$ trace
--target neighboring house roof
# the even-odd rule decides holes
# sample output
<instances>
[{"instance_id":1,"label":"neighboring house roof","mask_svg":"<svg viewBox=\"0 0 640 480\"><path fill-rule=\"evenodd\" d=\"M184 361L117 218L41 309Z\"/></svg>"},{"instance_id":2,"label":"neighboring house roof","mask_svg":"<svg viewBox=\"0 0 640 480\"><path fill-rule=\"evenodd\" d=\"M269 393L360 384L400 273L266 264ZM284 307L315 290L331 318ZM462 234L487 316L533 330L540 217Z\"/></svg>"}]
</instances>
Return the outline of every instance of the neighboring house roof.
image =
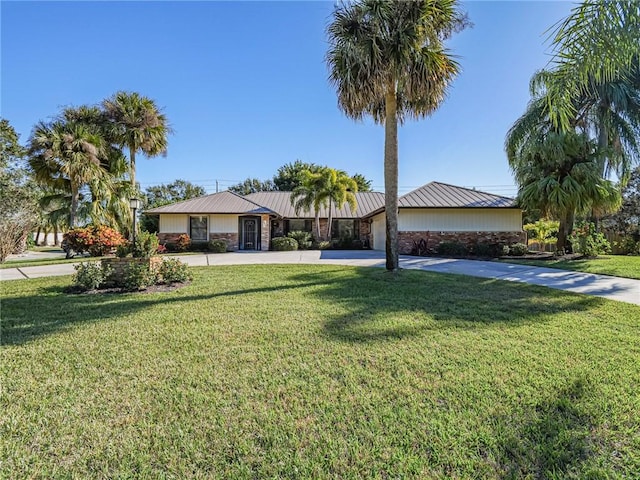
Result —
<instances>
[{"instance_id":1,"label":"neighboring house roof","mask_svg":"<svg viewBox=\"0 0 640 480\"><path fill-rule=\"evenodd\" d=\"M291 203L291 192L270 191L272 192L259 192L247 195L246 198L275 212L280 216L286 218L312 218L316 215L314 211L301 211L296 214L295 210ZM351 212L349 205L345 204L341 209L336 209L334 204L332 207L332 214L333 218L361 218L367 215L371 212L384 206L384 194L380 192L356 192L356 197L357 207L355 212ZM328 208L321 208L320 213L320 217L325 218L328 216Z\"/></svg>"},{"instance_id":2,"label":"neighboring house roof","mask_svg":"<svg viewBox=\"0 0 640 480\"><path fill-rule=\"evenodd\" d=\"M232 214L237 213L255 214L266 213L272 214L274 212L265 207L234 193L227 191L216 193L180 202L151 209L145 212L151 214L223 214L228 213Z\"/></svg>"}]
</instances>

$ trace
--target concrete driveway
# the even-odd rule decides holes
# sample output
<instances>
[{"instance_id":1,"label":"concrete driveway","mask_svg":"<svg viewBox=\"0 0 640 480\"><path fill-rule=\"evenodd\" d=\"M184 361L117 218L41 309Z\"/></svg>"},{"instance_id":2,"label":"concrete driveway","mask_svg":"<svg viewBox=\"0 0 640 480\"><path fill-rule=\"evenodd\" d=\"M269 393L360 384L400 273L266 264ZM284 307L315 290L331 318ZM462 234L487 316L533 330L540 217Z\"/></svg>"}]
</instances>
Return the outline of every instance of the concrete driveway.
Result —
<instances>
[{"instance_id":1,"label":"concrete driveway","mask_svg":"<svg viewBox=\"0 0 640 480\"><path fill-rule=\"evenodd\" d=\"M499 262L423 257L400 256L400 268L456 274L533 284L578 293L593 295L634 304L640 305L640 280L630 279L547 268L511 264ZM331 264L352 266L385 267L385 252L364 250L360 251L340 251L326 250L321 251L267 252L238 252L222 254L203 254L178 256L179 259L192 266L205 266L251 264ZM0 270L0 280L9 280L74 274L74 263L54 265L5 269Z\"/></svg>"}]
</instances>

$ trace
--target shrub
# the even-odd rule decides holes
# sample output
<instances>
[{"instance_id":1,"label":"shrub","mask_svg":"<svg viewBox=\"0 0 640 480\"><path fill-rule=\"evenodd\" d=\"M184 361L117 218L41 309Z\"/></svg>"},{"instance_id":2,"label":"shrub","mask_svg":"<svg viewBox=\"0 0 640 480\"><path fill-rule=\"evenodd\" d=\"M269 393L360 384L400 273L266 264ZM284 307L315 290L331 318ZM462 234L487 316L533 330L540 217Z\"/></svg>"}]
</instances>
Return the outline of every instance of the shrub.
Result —
<instances>
[{"instance_id":1,"label":"shrub","mask_svg":"<svg viewBox=\"0 0 640 480\"><path fill-rule=\"evenodd\" d=\"M189 247L189 251L198 252L205 252L209 250L209 243L205 241L198 241L194 242L192 241Z\"/></svg>"},{"instance_id":2,"label":"shrub","mask_svg":"<svg viewBox=\"0 0 640 480\"><path fill-rule=\"evenodd\" d=\"M188 250L191 244L191 240L188 234L181 234L176 241L174 245L175 245L175 251L180 252L184 252Z\"/></svg>"},{"instance_id":3,"label":"shrub","mask_svg":"<svg viewBox=\"0 0 640 480\"><path fill-rule=\"evenodd\" d=\"M227 250L227 243L225 240L221 239L214 239L216 240L211 240L208 247L210 252L217 253L225 253Z\"/></svg>"},{"instance_id":4,"label":"shrub","mask_svg":"<svg viewBox=\"0 0 640 480\"><path fill-rule=\"evenodd\" d=\"M502 245L495 243L479 243L474 245L471 252L476 256L481 257L487 257L494 258L498 257L503 254L504 250ZM458 255L464 255L463 253Z\"/></svg>"},{"instance_id":5,"label":"shrub","mask_svg":"<svg viewBox=\"0 0 640 480\"><path fill-rule=\"evenodd\" d=\"M87 251L91 256L102 256L113 251L118 246L126 243L126 239L117 231L107 226L100 225L96 226L90 226L83 228L75 228L66 233L63 238L67 249L80 254Z\"/></svg>"},{"instance_id":6,"label":"shrub","mask_svg":"<svg viewBox=\"0 0 640 480\"><path fill-rule=\"evenodd\" d=\"M523 256L527 254L528 252L528 246L522 243L515 243L509 247L509 255L516 256Z\"/></svg>"},{"instance_id":7,"label":"shrub","mask_svg":"<svg viewBox=\"0 0 640 480\"><path fill-rule=\"evenodd\" d=\"M331 242L327 241L318 241L312 246L317 249L322 250L330 249L331 247Z\"/></svg>"},{"instance_id":8,"label":"shrub","mask_svg":"<svg viewBox=\"0 0 640 480\"><path fill-rule=\"evenodd\" d=\"M437 253L442 255L465 256L468 252L468 248L463 244L456 242L441 242L437 247Z\"/></svg>"},{"instance_id":9,"label":"shrub","mask_svg":"<svg viewBox=\"0 0 640 480\"><path fill-rule=\"evenodd\" d=\"M588 257L594 257L600 254L610 253L611 247L602 232L598 232L594 224L592 223L583 223L574 228L569 238L573 251L577 253L581 253Z\"/></svg>"},{"instance_id":10,"label":"shrub","mask_svg":"<svg viewBox=\"0 0 640 480\"><path fill-rule=\"evenodd\" d=\"M136 241L131 250L133 258L149 258L157 254L159 243L158 238L156 234L143 231L136 235Z\"/></svg>"},{"instance_id":11,"label":"shrub","mask_svg":"<svg viewBox=\"0 0 640 480\"><path fill-rule=\"evenodd\" d=\"M159 268L159 275L164 283L180 283L188 281L192 279L192 276L186 263L184 263L177 259L163 259L162 263Z\"/></svg>"},{"instance_id":12,"label":"shrub","mask_svg":"<svg viewBox=\"0 0 640 480\"><path fill-rule=\"evenodd\" d=\"M131 254L131 244L128 242L126 242L116 248L116 256L119 258L124 258Z\"/></svg>"},{"instance_id":13,"label":"shrub","mask_svg":"<svg viewBox=\"0 0 640 480\"><path fill-rule=\"evenodd\" d=\"M271 240L271 246L274 251L293 251L298 249L298 244L296 240L292 238L286 237L276 237Z\"/></svg>"},{"instance_id":14,"label":"shrub","mask_svg":"<svg viewBox=\"0 0 640 480\"><path fill-rule=\"evenodd\" d=\"M507 245L503 245L502 248L502 255L504 256L508 256L510 253L510 247Z\"/></svg>"},{"instance_id":15,"label":"shrub","mask_svg":"<svg viewBox=\"0 0 640 480\"><path fill-rule=\"evenodd\" d=\"M96 289L103 285L113 270L107 265L102 265L98 262L85 262L79 264L74 267L76 272L73 276L73 284L77 287L84 291Z\"/></svg>"},{"instance_id":16,"label":"shrub","mask_svg":"<svg viewBox=\"0 0 640 480\"><path fill-rule=\"evenodd\" d=\"M306 250L311 248L312 244L312 237L309 232L301 231L293 231L288 233L287 237L294 239L297 243L300 250Z\"/></svg>"},{"instance_id":17,"label":"shrub","mask_svg":"<svg viewBox=\"0 0 640 480\"><path fill-rule=\"evenodd\" d=\"M640 241L636 241L633 235L626 235L619 241L614 242L614 245L618 250L621 254L628 255L640 255Z\"/></svg>"},{"instance_id":18,"label":"shrub","mask_svg":"<svg viewBox=\"0 0 640 480\"><path fill-rule=\"evenodd\" d=\"M156 283L157 279L156 272L152 271L148 263L129 262L125 269L122 284L123 289L130 291L142 290Z\"/></svg>"},{"instance_id":19,"label":"shrub","mask_svg":"<svg viewBox=\"0 0 640 480\"><path fill-rule=\"evenodd\" d=\"M167 252L167 248L166 245L162 244L159 244L158 246L157 253L159 254L163 254Z\"/></svg>"}]
</instances>

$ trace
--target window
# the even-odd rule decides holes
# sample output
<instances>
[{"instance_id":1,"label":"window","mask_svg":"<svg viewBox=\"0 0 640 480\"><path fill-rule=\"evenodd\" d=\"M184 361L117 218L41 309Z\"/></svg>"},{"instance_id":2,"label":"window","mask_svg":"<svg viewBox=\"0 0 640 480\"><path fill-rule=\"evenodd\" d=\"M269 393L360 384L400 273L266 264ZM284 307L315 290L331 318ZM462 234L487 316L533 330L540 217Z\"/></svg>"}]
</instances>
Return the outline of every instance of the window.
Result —
<instances>
[{"instance_id":1,"label":"window","mask_svg":"<svg viewBox=\"0 0 640 480\"><path fill-rule=\"evenodd\" d=\"M341 239L355 239L359 238L359 220L350 220L340 219L332 221L332 238Z\"/></svg>"},{"instance_id":2,"label":"window","mask_svg":"<svg viewBox=\"0 0 640 480\"><path fill-rule=\"evenodd\" d=\"M312 220L298 219L290 219L286 221L286 233L294 231L302 231L311 232L313 223Z\"/></svg>"},{"instance_id":3,"label":"window","mask_svg":"<svg viewBox=\"0 0 640 480\"><path fill-rule=\"evenodd\" d=\"M190 219L190 236L192 241L208 241L208 227L207 216L191 216Z\"/></svg>"}]
</instances>

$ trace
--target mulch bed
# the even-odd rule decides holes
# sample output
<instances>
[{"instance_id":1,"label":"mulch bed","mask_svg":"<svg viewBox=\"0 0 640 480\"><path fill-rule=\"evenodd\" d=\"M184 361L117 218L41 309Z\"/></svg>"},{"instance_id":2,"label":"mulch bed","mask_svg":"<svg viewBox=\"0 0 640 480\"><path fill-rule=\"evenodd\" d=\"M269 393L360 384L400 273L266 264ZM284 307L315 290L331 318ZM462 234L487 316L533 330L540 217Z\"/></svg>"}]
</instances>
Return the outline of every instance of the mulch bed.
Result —
<instances>
[{"instance_id":1,"label":"mulch bed","mask_svg":"<svg viewBox=\"0 0 640 480\"><path fill-rule=\"evenodd\" d=\"M127 293L134 293L143 294L172 292L188 285L192 282L181 282L183 283L160 284L150 286L145 289L136 291L125 290L117 287L88 290L83 290L75 286L71 286L65 289L65 293L73 294L86 295L122 294Z\"/></svg>"}]
</instances>

